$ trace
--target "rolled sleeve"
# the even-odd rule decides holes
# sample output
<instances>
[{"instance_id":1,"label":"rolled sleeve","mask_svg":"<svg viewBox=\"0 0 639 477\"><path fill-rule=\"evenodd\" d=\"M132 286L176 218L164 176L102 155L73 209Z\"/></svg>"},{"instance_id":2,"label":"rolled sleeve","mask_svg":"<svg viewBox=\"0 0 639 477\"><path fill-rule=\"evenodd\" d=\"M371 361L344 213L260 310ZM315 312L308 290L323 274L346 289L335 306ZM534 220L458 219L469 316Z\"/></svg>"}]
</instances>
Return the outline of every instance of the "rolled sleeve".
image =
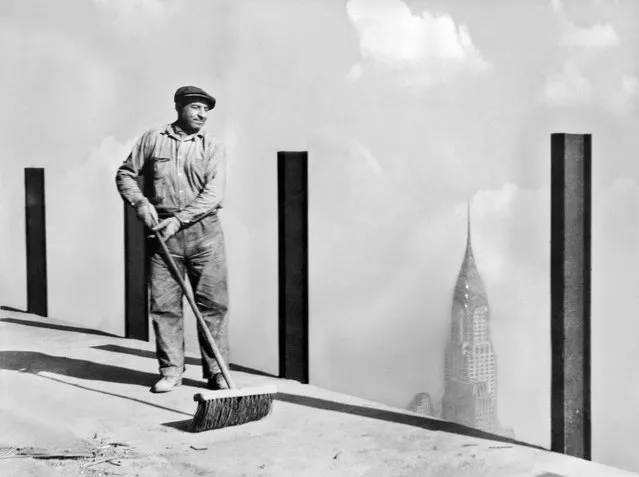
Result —
<instances>
[{"instance_id":1,"label":"rolled sleeve","mask_svg":"<svg viewBox=\"0 0 639 477\"><path fill-rule=\"evenodd\" d=\"M174 214L177 219L184 225L195 222L203 218L219 208L223 207L226 190L227 156L225 146L219 142L213 146L207 165L205 186L195 199L182 209Z\"/></svg>"},{"instance_id":2,"label":"rolled sleeve","mask_svg":"<svg viewBox=\"0 0 639 477\"><path fill-rule=\"evenodd\" d=\"M151 134L149 131L139 138L134 145L129 155L116 172L116 185L120 194L124 200L134 207L140 203L147 200L140 188L138 182L138 178L142 173L148 152L149 140Z\"/></svg>"}]
</instances>

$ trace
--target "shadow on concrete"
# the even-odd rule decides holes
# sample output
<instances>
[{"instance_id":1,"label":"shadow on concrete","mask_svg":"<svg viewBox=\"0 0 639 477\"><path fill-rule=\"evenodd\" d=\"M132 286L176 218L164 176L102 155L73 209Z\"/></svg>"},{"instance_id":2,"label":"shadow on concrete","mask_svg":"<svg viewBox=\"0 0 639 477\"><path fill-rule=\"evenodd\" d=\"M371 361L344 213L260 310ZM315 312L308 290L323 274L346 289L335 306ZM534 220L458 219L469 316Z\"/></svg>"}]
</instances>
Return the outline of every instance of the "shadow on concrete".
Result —
<instances>
[{"instance_id":1,"label":"shadow on concrete","mask_svg":"<svg viewBox=\"0 0 639 477\"><path fill-rule=\"evenodd\" d=\"M86 380L101 381L150 387L158 379L158 375L118 366L108 365L80 359L63 357L32 351L0 351L0 369L22 372L37 375L42 371ZM185 378L182 385L206 389L206 383Z\"/></svg>"},{"instance_id":2,"label":"shadow on concrete","mask_svg":"<svg viewBox=\"0 0 639 477\"><path fill-rule=\"evenodd\" d=\"M122 346L120 345L107 344L103 345L93 346L94 349L132 355L140 357L155 359L155 353L151 351ZM277 378L277 376L268 373L243 366L232 363L230 365L230 370L255 375L267 377ZM186 364L199 366L201 363L201 358L186 357L185 360Z\"/></svg>"},{"instance_id":3,"label":"shadow on concrete","mask_svg":"<svg viewBox=\"0 0 639 477\"><path fill-rule=\"evenodd\" d=\"M9 351L0 351L0 369L15 371L32 374L37 374L43 371L86 380L103 381L144 386L150 387L157 377L149 373L134 370L118 366L100 364L90 361L79 359L63 357L32 351Z\"/></svg>"},{"instance_id":4,"label":"shadow on concrete","mask_svg":"<svg viewBox=\"0 0 639 477\"><path fill-rule=\"evenodd\" d=\"M9 306L2 305L4 306L0 306L0 310L15 312L24 313L28 313L27 311Z\"/></svg>"},{"instance_id":5,"label":"shadow on concrete","mask_svg":"<svg viewBox=\"0 0 639 477\"><path fill-rule=\"evenodd\" d=\"M439 431L513 444L543 450L548 450L542 447L493 434L456 423L407 414L386 410L331 401L313 397L278 392L275 396L275 400L334 412L338 412L418 427L432 431Z\"/></svg>"},{"instance_id":6,"label":"shadow on concrete","mask_svg":"<svg viewBox=\"0 0 639 477\"><path fill-rule=\"evenodd\" d=\"M186 420L182 420L164 423L160 425L177 430L187 433L194 433L191 428L192 419L188 419Z\"/></svg>"},{"instance_id":7,"label":"shadow on concrete","mask_svg":"<svg viewBox=\"0 0 639 477\"><path fill-rule=\"evenodd\" d=\"M45 372L87 380L100 381L137 385L149 387L157 380L157 375L122 367L102 364L80 359L61 357L38 352L26 351L0 351L0 369L32 374L42 378L54 381L77 388L91 391L124 399L191 417L191 414L162 406L142 400L123 395L68 382L51 376L47 376L39 373ZM183 379L183 385L206 389L205 383L189 379Z\"/></svg>"},{"instance_id":8,"label":"shadow on concrete","mask_svg":"<svg viewBox=\"0 0 639 477\"><path fill-rule=\"evenodd\" d=\"M85 386L80 385L75 383L70 383L66 381L49 376L41 375L37 376L43 378L53 381L74 387L79 389L86 390L119 398L120 398L157 408L162 410L169 411L175 413L190 416L192 415L181 411L163 406L127 396L102 390L99 390ZM189 420L179 422L190 423L192 419L187 419Z\"/></svg>"},{"instance_id":9,"label":"shadow on concrete","mask_svg":"<svg viewBox=\"0 0 639 477\"><path fill-rule=\"evenodd\" d=\"M62 325L48 322L40 322L28 320L24 320L15 318L2 318L0 321L15 324L35 327L40 328L54 329L56 330L73 332L82 333L90 335L94 335L110 337L118 337L117 335L111 334L106 332L90 329L66 325Z\"/></svg>"}]
</instances>

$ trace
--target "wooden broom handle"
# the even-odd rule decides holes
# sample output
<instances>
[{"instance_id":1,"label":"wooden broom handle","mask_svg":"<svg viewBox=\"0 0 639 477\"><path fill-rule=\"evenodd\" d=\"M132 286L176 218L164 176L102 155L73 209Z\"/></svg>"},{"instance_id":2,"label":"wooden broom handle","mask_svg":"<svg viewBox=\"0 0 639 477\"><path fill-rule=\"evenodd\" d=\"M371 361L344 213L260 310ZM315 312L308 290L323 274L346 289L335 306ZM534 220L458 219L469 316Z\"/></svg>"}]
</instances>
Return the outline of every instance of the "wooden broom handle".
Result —
<instances>
[{"instance_id":1,"label":"wooden broom handle","mask_svg":"<svg viewBox=\"0 0 639 477\"><path fill-rule=\"evenodd\" d=\"M171 255L163 239L156 232L156 236L163 250L166 259L173 273L180 284L187 299L197 319L200 330L204 333L206 340L225 379L230 389L237 389L233 381L228 368L224 361L212 335L199 311L194 299L186 285L183 278L178 269L176 264Z\"/></svg>"}]
</instances>

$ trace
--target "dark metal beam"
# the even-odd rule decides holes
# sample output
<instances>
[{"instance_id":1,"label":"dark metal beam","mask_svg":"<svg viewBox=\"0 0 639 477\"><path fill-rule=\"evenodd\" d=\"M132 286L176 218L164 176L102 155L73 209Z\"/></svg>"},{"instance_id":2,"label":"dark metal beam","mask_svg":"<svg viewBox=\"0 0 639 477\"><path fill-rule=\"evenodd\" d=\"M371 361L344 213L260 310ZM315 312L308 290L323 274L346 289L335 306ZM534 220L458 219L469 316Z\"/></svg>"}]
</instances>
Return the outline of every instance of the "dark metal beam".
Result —
<instances>
[{"instance_id":1,"label":"dark metal beam","mask_svg":"<svg viewBox=\"0 0 639 477\"><path fill-rule=\"evenodd\" d=\"M591 350L590 344L591 264L591 134L551 134L551 340L552 358L551 401L551 447L553 451L590 460L591 456Z\"/></svg>"},{"instance_id":2,"label":"dark metal beam","mask_svg":"<svg viewBox=\"0 0 639 477\"><path fill-rule=\"evenodd\" d=\"M305 383L309 383L309 349L308 328L309 316L308 293L308 155L307 151L295 152L279 151L278 156L279 277L279 375L284 378L296 380Z\"/></svg>"},{"instance_id":3,"label":"dark metal beam","mask_svg":"<svg viewBox=\"0 0 639 477\"><path fill-rule=\"evenodd\" d=\"M26 257L27 279L27 312L43 316L48 316L47 264L46 241L45 179L43 168L25 168L25 211L26 233Z\"/></svg>"},{"instance_id":4,"label":"dark metal beam","mask_svg":"<svg viewBox=\"0 0 639 477\"><path fill-rule=\"evenodd\" d=\"M125 228L125 337L149 342L148 292L147 283L146 234L144 225L137 217L135 211L129 204L124 202Z\"/></svg>"}]
</instances>

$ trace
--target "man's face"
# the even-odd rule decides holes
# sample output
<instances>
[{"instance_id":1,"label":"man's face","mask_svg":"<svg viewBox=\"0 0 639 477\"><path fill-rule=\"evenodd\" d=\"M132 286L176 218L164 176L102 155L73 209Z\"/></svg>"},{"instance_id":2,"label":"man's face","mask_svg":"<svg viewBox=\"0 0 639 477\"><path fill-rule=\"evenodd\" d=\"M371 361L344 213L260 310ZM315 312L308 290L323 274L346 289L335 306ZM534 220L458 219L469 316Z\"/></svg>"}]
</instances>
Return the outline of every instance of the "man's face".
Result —
<instances>
[{"instance_id":1,"label":"man's face","mask_svg":"<svg viewBox=\"0 0 639 477\"><path fill-rule=\"evenodd\" d=\"M192 132L198 132L205 124L209 110L209 108L207 104L203 102L192 102L182 106L178 105L178 111L179 117L184 126L188 128Z\"/></svg>"}]
</instances>

